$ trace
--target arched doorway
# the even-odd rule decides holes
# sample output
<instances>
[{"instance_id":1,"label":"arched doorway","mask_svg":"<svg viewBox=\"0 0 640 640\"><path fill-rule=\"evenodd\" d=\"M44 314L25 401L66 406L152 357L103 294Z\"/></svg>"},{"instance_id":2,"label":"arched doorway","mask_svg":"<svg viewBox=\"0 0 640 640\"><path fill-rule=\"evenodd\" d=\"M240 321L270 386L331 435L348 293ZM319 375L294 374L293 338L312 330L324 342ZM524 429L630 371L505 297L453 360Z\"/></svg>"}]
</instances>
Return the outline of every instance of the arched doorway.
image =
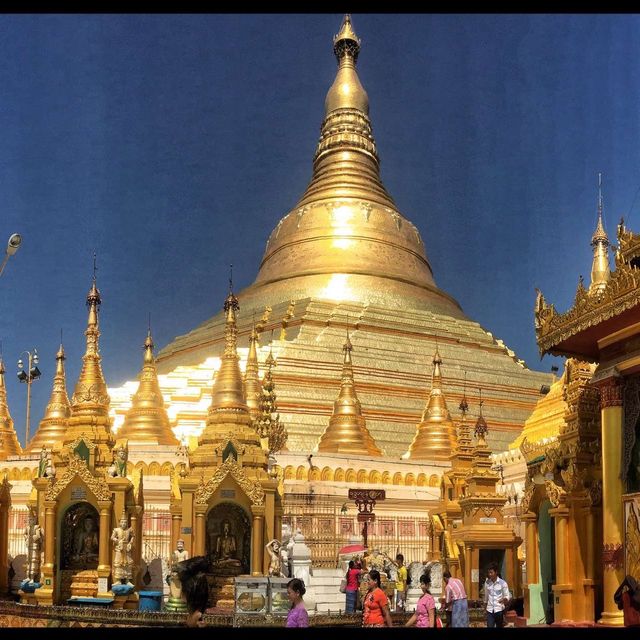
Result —
<instances>
[{"instance_id":1,"label":"arched doorway","mask_svg":"<svg viewBox=\"0 0 640 640\"><path fill-rule=\"evenodd\" d=\"M244 509L234 503L224 502L218 504L211 509L207 515L206 526L206 554L210 560L211 572L216 575L232 576L250 573L251 537L251 521Z\"/></svg>"},{"instance_id":2,"label":"arched doorway","mask_svg":"<svg viewBox=\"0 0 640 640\"><path fill-rule=\"evenodd\" d=\"M81 501L73 504L66 510L60 522L59 545L59 555L60 579L58 583L58 600L64 603L71 595L71 582L74 575L81 571L96 570L98 566L99 538L99 513L89 502Z\"/></svg>"}]
</instances>

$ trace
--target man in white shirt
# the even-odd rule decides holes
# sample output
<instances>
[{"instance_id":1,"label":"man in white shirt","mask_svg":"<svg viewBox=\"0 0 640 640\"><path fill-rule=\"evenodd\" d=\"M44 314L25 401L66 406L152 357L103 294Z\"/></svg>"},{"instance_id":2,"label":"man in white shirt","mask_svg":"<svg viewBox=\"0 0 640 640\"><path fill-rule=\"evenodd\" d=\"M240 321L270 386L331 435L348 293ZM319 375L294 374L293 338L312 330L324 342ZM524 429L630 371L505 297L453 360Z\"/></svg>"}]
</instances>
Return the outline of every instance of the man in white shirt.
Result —
<instances>
[{"instance_id":1,"label":"man in white shirt","mask_svg":"<svg viewBox=\"0 0 640 640\"><path fill-rule=\"evenodd\" d=\"M504 623L503 618L505 609L511 599L511 595L507 584L503 579L498 576L498 567L497 563L491 563L488 568L487 572L488 576L484 585L484 600L487 613L487 627L491 628L496 627L502 627Z\"/></svg>"}]
</instances>

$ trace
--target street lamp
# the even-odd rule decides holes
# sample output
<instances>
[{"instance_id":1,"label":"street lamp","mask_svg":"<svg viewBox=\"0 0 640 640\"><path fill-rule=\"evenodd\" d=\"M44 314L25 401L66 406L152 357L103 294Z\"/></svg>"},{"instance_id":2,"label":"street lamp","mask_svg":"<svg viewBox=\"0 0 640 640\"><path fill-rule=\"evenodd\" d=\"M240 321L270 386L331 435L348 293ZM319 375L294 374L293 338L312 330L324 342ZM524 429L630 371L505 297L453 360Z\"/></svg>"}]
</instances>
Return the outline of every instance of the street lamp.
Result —
<instances>
[{"instance_id":1,"label":"street lamp","mask_svg":"<svg viewBox=\"0 0 640 640\"><path fill-rule=\"evenodd\" d=\"M20 358L17 363L18 369L17 376L20 382L27 384L27 400L26 423L25 448L28 446L30 429L30 409L31 393L30 391L32 382L38 379L42 375L37 365L39 361L37 351L34 347L33 353L25 350L21 355L26 354L28 358L28 367L25 371L23 360Z\"/></svg>"},{"instance_id":2,"label":"street lamp","mask_svg":"<svg viewBox=\"0 0 640 640\"><path fill-rule=\"evenodd\" d=\"M20 234L14 232L9 238L6 249L4 258L0 266L0 276L1 276L7 263L9 258L16 253L21 244L22 240Z\"/></svg>"}]
</instances>

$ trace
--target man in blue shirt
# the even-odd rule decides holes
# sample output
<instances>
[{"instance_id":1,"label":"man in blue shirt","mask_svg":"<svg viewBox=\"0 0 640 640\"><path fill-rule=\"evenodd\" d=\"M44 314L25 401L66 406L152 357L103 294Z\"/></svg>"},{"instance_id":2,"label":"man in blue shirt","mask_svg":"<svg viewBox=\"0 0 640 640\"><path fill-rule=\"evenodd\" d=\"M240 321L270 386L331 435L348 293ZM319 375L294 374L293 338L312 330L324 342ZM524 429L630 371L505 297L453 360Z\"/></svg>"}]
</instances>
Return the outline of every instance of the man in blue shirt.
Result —
<instances>
[{"instance_id":1,"label":"man in blue shirt","mask_svg":"<svg viewBox=\"0 0 640 640\"><path fill-rule=\"evenodd\" d=\"M507 583L503 579L498 576L498 567L497 563L491 563L488 568L487 575L484 586L484 600L487 613L487 627L491 628L496 627L501 627L505 624L503 618L505 609L509 602L511 597Z\"/></svg>"}]
</instances>

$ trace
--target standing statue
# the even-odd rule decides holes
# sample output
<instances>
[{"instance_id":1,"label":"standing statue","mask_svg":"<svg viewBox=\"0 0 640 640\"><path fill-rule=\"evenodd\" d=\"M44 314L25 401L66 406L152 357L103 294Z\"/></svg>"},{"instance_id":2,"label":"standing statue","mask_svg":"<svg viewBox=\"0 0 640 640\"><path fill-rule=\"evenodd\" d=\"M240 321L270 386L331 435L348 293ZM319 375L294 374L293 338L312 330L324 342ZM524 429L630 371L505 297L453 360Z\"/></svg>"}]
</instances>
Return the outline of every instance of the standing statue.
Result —
<instances>
[{"instance_id":1,"label":"standing statue","mask_svg":"<svg viewBox=\"0 0 640 640\"><path fill-rule=\"evenodd\" d=\"M189 552L184 547L184 540L179 539L176 544L176 549L172 552L170 560L170 572L167 576L166 581L169 586L170 596L170 601L179 603L182 598L182 586L177 569L178 563L189 559Z\"/></svg>"},{"instance_id":2,"label":"standing statue","mask_svg":"<svg viewBox=\"0 0 640 640\"><path fill-rule=\"evenodd\" d=\"M127 448L121 443L114 451L114 456L113 461L108 470L108 475L112 477L126 477L127 457Z\"/></svg>"},{"instance_id":3,"label":"standing statue","mask_svg":"<svg viewBox=\"0 0 640 640\"><path fill-rule=\"evenodd\" d=\"M28 524L24 531L24 536L27 549L27 572L26 581L30 583L39 583L41 558L41 550L43 538L43 530L38 524L35 512L30 511L28 518Z\"/></svg>"},{"instance_id":4,"label":"standing statue","mask_svg":"<svg viewBox=\"0 0 640 640\"><path fill-rule=\"evenodd\" d=\"M48 456L46 446L43 445L40 453L40 457L38 467L38 477L46 477L46 469Z\"/></svg>"},{"instance_id":5,"label":"standing statue","mask_svg":"<svg viewBox=\"0 0 640 640\"><path fill-rule=\"evenodd\" d=\"M274 577L285 577L282 571L281 543L277 539L273 539L265 547L271 559L268 571L268 575Z\"/></svg>"},{"instance_id":6,"label":"standing statue","mask_svg":"<svg viewBox=\"0 0 640 640\"><path fill-rule=\"evenodd\" d=\"M56 470L52 458L52 450L47 450L47 456L45 470L45 477L52 479L55 479L56 474Z\"/></svg>"},{"instance_id":7,"label":"standing statue","mask_svg":"<svg viewBox=\"0 0 640 640\"><path fill-rule=\"evenodd\" d=\"M119 580L121 584L128 584L132 586L131 580L133 575L133 567L134 563L132 554L134 538L133 528L128 525L127 514L123 513L118 527L114 528L111 537L114 544L115 555L113 565L113 574L114 580Z\"/></svg>"}]
</instances>

